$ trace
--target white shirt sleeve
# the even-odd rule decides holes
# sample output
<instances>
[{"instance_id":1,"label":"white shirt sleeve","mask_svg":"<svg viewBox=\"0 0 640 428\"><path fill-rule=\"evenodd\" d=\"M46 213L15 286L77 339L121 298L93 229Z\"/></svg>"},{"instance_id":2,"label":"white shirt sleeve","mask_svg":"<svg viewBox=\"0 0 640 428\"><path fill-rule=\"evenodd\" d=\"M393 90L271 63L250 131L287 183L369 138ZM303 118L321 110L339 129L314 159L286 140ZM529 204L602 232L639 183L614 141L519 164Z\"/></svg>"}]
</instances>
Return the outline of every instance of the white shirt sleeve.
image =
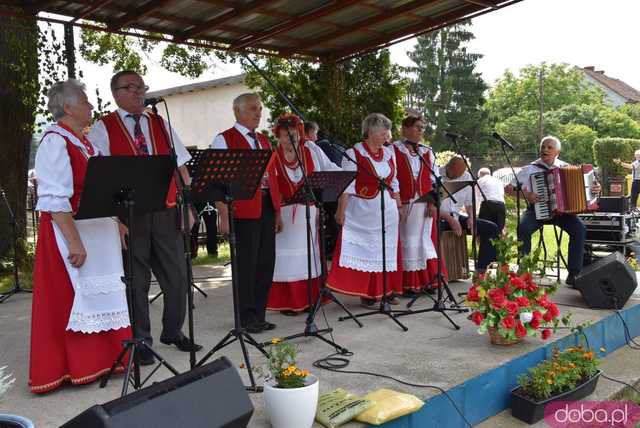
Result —
<instances>
[{"instance_id":1,"label":"white shirt sleeve","mask_svg":"<svg viewBox=\"0 0 640 428\"><path fill-rule=\"evenodd\" d=\"M322 149L316 144L308 140L305 144L310 150L314 157L314 161L318 167L320 171L341 171L342 169L338 166L333 163L326 155Z\"/></svg>"},{"instance_id":2,"label":"white shirt sleeve","mask_svg":"<svg viewBox=\"0 0 640 428\"><path fill-rule=\"evenodd\" d=\"M91 127L87 135L87 139L96 147L101 155L106 156L110 156L110 149L108 133L105 125L103 121L99 120Z\"/></svg>"},{"instance_id":3,"label":"white shirt sleeve","mask_svg":"<svg viewBox=\"0 0 640 428\"><path fill-rule=\"evenodd\" d=\"M228 146L222 134L217 134L210 145L210 148L215 149L228 149Z\"/></svg>"},{"instance_id":4,"label":"white shirt sleeve","mask_svg":"<svg viewBox=\"0 0 640 428\"><path fill-rule=\"evenodd\" d=\"M40 211L51 212L72 212L72 208L69 200L73 194L73 175L65 141L61 136L54 134L49 134L42 141L36 153L35 166L38 182L37 192L38 198L36 209Z\"/></svg>"},{"instance_id":5,"label":"white shirt sleeve","mask_svg":"<svg viewBox=\"0 0 640 428\"><path fill-rule=\"evenodd\" d=\"M342 171L357 171L357 165L355 164L345 157L343 157L342 164ZM349 194L356 194L355 182L356 180L354 179L345 190L344 193ZM355 153L354 149L349 149L345 152L350 158L355 160Z\"/></svg>"}]
</instances>

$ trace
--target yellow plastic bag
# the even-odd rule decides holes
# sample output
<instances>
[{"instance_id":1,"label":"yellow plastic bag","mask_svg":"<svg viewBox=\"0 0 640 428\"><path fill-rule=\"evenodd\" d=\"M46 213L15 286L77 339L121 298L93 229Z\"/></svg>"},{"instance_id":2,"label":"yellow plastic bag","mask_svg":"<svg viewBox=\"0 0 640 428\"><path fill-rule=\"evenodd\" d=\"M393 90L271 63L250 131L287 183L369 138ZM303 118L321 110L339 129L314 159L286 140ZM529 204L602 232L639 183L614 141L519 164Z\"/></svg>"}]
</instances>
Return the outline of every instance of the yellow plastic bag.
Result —
<instances>
[{"instance_id":1,"label":"yellow plastic bag","mask_svg":"<svg viewBox=\"0 0 640 428\"><path fill-rule=\"evenodd\" d=\"M316 420L327 428L335 428L354 419L360 413L368 408L373 404L369 401L361 399L349 393L343 389L339 388L331 392L321 395L318 400L318 405L316 413Z\"/></svg>"},{"instance_id":2,"label":"yellow plastic bag","mask_svg":"<svg viewBox=\"0 0 640 428\"><path fill-rule=\"evenodd\" d=\"M379 389L366 395L363 399L373 401L374 405L356 417L357 421L374 425L379 425L419 410L425 403L413 395L402 393L387 389Z\"/></svg>"}]
</instances>

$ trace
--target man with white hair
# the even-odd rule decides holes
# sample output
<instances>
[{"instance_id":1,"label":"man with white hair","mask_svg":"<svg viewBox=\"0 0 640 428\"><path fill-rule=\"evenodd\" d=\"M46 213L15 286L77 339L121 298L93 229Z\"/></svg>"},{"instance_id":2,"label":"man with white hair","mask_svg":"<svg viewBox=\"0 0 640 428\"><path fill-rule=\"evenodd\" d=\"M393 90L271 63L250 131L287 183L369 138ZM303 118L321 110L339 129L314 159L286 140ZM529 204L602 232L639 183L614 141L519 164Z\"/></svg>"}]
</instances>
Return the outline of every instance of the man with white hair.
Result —
<instances>
[{"instance_id":1,"label":"man with white hair","mask_svg":"<svg viewBox=\"0 0 640 428\"><path fill-rule=\"evenodd\" d=\"M637 200L640 193L640 150L636 150L634 153L634 161L631 163L626 163L617 158L613 162L627 169L632 170L632 185L630 199L630 203L631 209L636 208L637 204Z\"/></svg>"},{"instance_id":2,"label":"man with white hair","mask_svg":"<svg viewBox=\"0 0 640 428\"><path fill-rule=\"evenodd\" d=\"M490 168L481 168L478 172L478 184L479 188L476 188L476 200L481 201L478 218L490 221L497 225L500 233L502 233L505 225L506 213L504 194L504 186L500 180L492 176ZM487 199L483 200L479 190L480 188Z\"/></svg>"},{"instance_id":3,"label":"man with white hair","mask_svg":"<svg viewBox=\"0 0 640 428\"><path fill-rule=\"evenodd\" d=\"M253 198L234 202L234 228L237 242L236 249L238 264L239 301L240 323L249 333L259 333L265 330L272 330L276 328L275 324L266 321L265 316L269 292L272 283L275 264L275 234L283 228L280 213L281 198L276 177L276 169L273 161L269 165ZM211 144L211 148L220 149L271 150L271 146L266 136L255 132L260 123L262 112L262 105L256 93L244 93L233 100L233 109L236 121L233 127L217 135ZM229 230L229 221L227 208L222 202L217 203L221 234L227 234Z\"/></svg>"},{"instance_id":4,"label":"man with white hair","mask_svg":"<svg viewBox=\"0 0 640 428\"><path fill-rule=\"evenodd\" d=\"M554 136L545 136L540 143L540 157L536 160L522 168L517 177L522 186L522 192L529 204L521 219L517 232L518 240L522 242L520 252L527 255L531 249L531 235L544 224L555 224L568 233L570 238L568 252L568 275L564 283L575 288L575 278L583 268L584 243L586 235L585 227L579 218L573 214L564 214L558 215L547 221L542 222L536 219L534 208L534 203L538 201L538 195L533 192L530 178L533 174L569 165L558 158L561 148L561 142ZM505 187L505 191L515 197L515 187L516 183L515 179ZM594 193L599 193L600 188L598 184L594 188Z\"/></svg>"},{"instance_id":5,"label":"man with white hair","mask_svg":"<svg viewBox=\"0 0 640 428\"><path fill-rule=\"evenodd\" d=\"M132 285L135 313L134 336L144 339L150 347L153 341L150 329L149 306L148 295L152 270L164 295L164 302L160 340L164 344L174 345L184 352L201 350L201 346L194 343L181 332L186 313L187 274L184 259L184 248L179 229L179 215L176 204L178 181L174 174L167 195L165 209L149 213L136 214L133 220L135 233L133 244L128 236L126 242L134 245L134 281ZM161 116L145 111L144 100L148 88L140 75L134 71L127 70L116 73L111 80L111 90L118 109L102 117L90 130L89 137L104 155L128 156L170 155L172 141L177 157L178 170L186 185L190 184L190 178L185 163L191 158L177 134ZM140 365L154 364L153 354L142 347L139 351ZM126 227L120 223L120 232L124 239L128 232Z\"/></svg>"}]
</instances>

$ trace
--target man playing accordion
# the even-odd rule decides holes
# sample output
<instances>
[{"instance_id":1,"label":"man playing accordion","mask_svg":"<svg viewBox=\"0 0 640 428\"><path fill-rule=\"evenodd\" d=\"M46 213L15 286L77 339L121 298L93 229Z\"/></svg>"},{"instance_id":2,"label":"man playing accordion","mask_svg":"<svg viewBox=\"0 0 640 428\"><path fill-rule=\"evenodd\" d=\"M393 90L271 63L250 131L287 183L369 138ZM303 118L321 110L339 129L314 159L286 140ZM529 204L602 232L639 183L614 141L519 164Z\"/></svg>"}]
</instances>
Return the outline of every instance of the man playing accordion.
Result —
<instances>
[{"instance_id":1,"label":"man playing accordion","mask_svg":"<svg viewBox=\"0 0 640 428\"><path fill-rule=\"evenodd\" d=\"M586 234L586 230L582 222L575 214L561 213L554 216L550 219L542 221L537 219L534 209L534 205L539 199L538 195L532 190L531 175L569 165L558 158L561 148L561 143L555 136L545 136L540 143L540 158L522 168L518 175L518 179L522 186L522 192L528 203L527 209L524 213L518 226L517 233L518 240L522 242L520 250L521 254L529 254L531 247L531 235L544 224L551 224L556 225L569 234L570 239L568 250L568 275L564 282L569 286L575 287L575 277L581 271L583 264L584 243ZM516 196L515 188L516 181L515 179L505 187L505 191L512 196ZM596 183L592 188L592 192L597 195L600 191L600 186Z\"/></svg>"}]
</instances>

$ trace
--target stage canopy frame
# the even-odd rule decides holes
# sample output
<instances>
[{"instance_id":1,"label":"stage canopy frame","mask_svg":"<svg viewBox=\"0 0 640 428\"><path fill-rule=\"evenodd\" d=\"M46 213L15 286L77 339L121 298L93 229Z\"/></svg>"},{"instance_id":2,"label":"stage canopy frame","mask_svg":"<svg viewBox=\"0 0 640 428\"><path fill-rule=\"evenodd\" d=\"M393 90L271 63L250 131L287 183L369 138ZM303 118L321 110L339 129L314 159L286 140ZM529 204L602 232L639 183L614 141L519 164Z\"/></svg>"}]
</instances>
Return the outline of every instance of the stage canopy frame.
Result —
<instances>
[{"instance_id":1,"label":"stage canopy frame","mask_svg":"<svg viewBox=\"0 0 640 428\"><path fill-rule=\"evenodd\" d=\"M523 0L151 0L144 1L132 0L0 0L0 15L42 20L120 34L193 46L229 51L299 59L320 62L338 62L374 51L391 45L516 3Z\"/></svg>"}]
</instances>

